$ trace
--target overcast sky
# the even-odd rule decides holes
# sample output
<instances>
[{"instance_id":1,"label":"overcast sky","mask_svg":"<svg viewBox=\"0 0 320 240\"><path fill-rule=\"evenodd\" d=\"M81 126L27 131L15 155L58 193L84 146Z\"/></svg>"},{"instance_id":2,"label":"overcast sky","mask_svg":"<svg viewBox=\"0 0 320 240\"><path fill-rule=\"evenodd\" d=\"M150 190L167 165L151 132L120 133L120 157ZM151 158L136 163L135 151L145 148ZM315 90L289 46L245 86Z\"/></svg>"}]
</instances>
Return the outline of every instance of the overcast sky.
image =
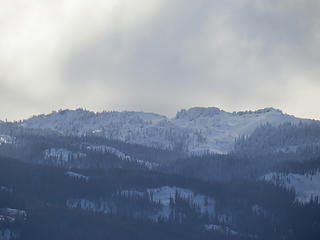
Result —
<instances>
[{"instance_id":1,"label":"overcast sky","mask_svg":"<svg viewBox=\"0 0 320 240\"><path fill-rule=\"evenodd\" d=\"M83 107L94 111L107 110L137 110L150 111L173 116L177 110L194 106L214 106L230 111L256 109L271 106L301 117L320 119L320 0L314 0L151 0L0 0L0 119L16 120L26 118L34 114L47 113L58 109Z\"/></svg>"}]
</instances>

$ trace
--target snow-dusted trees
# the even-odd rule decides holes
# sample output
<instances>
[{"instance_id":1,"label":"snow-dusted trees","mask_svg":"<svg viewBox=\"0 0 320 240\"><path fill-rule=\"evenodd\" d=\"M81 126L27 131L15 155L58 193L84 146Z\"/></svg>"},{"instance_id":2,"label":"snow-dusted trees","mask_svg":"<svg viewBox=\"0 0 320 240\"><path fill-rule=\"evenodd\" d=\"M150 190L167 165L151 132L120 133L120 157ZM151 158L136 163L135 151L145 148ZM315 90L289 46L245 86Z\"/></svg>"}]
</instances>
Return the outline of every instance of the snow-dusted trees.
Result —
<instances>
[{"instance_id":1,"label":"snow-dusted trees","mask_svg":"<svg viewBox=\"0 0 320 240\"><path fill-rule=\"evenodd\" d=\"M304 123L300 122L299 124L285 123L276 127L269 124L265 124L255 129L255 131L249 136L242 136L235 140L235 153L247 153L251 155L263 155L273 153L296 153L300 157L309 158L316 155L320 152L320 123L315 121L310 123Z\"/></svg>"}]
</instances>

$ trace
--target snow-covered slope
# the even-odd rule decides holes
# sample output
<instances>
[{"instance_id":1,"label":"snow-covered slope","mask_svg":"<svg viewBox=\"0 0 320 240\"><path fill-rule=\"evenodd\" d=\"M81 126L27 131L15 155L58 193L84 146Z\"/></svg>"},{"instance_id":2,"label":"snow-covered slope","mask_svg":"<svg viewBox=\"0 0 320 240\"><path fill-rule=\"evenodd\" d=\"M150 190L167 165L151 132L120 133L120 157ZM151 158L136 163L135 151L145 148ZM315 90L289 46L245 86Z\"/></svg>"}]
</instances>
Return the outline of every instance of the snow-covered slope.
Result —
<instances>
[{"instance_id":1,"label":"snow-covered slope","mask_svg":"<svg viewBox=\"0 0 320 240\"><path fill-rule=\"evenodd\" d=\"M211 197L204 195L199 194L195 194L192 190L173 186L162 186L164 187L157 188L145 189L144 191L128 190L124 190L117 194L121 195L120 196L130 200L137 197L142 199L146 194L150 199L157 207L151 211L146 214L147 217L156 221L160 218L163 219L168 220L172 211L172 207L170 202L174 203L175 201L176 194L178 194L180 199L184 199L186 203L197 206L198 210L201 215L207 215L212 217L216 214L215 210L216 204L215 200ZM97 200L79 199L69 199L66 203L67 208L80 208L84 210L96 212L106 213L110 213L112 210L117 212L117 208L123 208L123 206L115 205L112 199L106 200L101 199ZM121 201L117 201L118 203Z\"/></svg>"},{"instance_id":2,"label":"snow-covered slope","mask_svg":"<svg viewBox=\"0 0 320 240\"><path fill-rule=\"evenodd\" d=\"M196 204L199 208L201 214L208 214L211 216L215 216L215 200L212 198L204 195L196 194L192 191L190 189L186 189L177 187L163 186L163 187L152 189L147 189L146 192L152 196L153 201L161 203L161 209L152 216L153 219L157 219L160 217L168 219L171 212L170 199L174 199L176 193L180 193L179 194L184 200L189 198L193 200L191 201ZM143 196L144 192L135 191L129 190L125 190L120 193L126 196L131 196L137 195Z\"/></svg>"},{"instance_id":3,"label":"snow-covered slope","mask_svg":"<svg viewBox=\"0 0 320 240\"><path fill-rule=\"evenodd\" d=\"M61 148L57 149L58 148L49 148L51 149L47 149L42 153L44 154L44 158L47 159L53 158L58 160L61 162L67 162L72 159L86 158L86 154L78 152L77 153L69 151L69 150Z\"/></svg>"},{"instance_id":4,"label":"snow-covered slope","mask_svg":"<svg viewBox=\"0 0 320 240\"><path fill-rule=\"evenodd\" d=\"M88 180L89 178L89 177L72 171L67 171L66 174L68 176L75 179L80 180Z\"/></svg>"},{"instance_id":5,"label":"snow-covered slope","mask_svg":"<svg viewBox=\"0 0 320 240\"><path fill-rule=\"evenodd\" d=\"M256 127L266 123L269 123L273 125L278 125L285 122L289 122L297 124L300 121L309 121L296 118L292 116L285 114L278 110L271 108L267 108L255 111L237 112L230 113L216 108L192 108L187 111L185 110L178 112L176 117L172 121L174 124L184 128L190 129L194 133L193 136L199 136L198 139L202 139L204 141L191 141L189 145L191 151L200 152L204 152L208 150L212 152L225 153L233 149L234 141L236 138L242 135L248 135L252 133Z\"/></svg>"},{"instance_id":6,"label":"snow-covered slope","mask_svg":"<svg viewBox=\"0 0 320 240\"><path fill-rule=\"evenodd\" d=\"M0 135L0 145L5 144L14 144L15 140L15 138L7 135Z\"/></svg>"},{"instance_id":7,"label":"snow-covered slope","mask_svg":"<svg viewBox=\"0 0 320 240\"><path fill-rule=\"evenodd\" d=\"M139 159L137 159L123 152L122 152L115 148L109 146L103 145L88 145L84 147L88 150L104 153L110 153L116 156L120 159L126 161L131 162L147 167L148 169L152 169L159 166L159 164L152 162L147 161Z\"/></svg>"},{"instance_id":8,"label":"snow-covered slope","mask_svg":"<svg viewBox=\"0 0 320 240\"><path fill-rule=\"evenodd\" d=\"M67 135L84 135L91 134L103 136L107 138L138 144L165 149L175 149L185 151L191 153L202 153L209 152L226 153L232 150L235 138L241 135L249 135L258 126L267 122L273 125L278 125L285 122L297 123L300 121L310 121L308 120L298 119L293 116L285 114L278 110L270 108L255 111L237 112L229 113L214 107L208 108L195 107L188 110L180 110L174 118L170 118L153 113L135 112L106 112L96 113L80 109L74 110L63 110L46 115L39 115L23 121L22 125L27 128L44 129L51 129Z\"/></svg>"},{"instance_id":9,"label":"snow-covered slope","mask_svg":"<svg viewBox=\"0 0 320 240\"><path fill-rule=\"evenodd\" d=\"M320 198L320 172L317 172L313 174L303 174L305 175L300 174L288 173L290 174L280 173L270 173L262 177L263 180L271 182L278 185L281 185L289 189L293 189L296 193L296 200L304 203L309 202L312 198L316 197Z\"/></svg>"}]
</instances>

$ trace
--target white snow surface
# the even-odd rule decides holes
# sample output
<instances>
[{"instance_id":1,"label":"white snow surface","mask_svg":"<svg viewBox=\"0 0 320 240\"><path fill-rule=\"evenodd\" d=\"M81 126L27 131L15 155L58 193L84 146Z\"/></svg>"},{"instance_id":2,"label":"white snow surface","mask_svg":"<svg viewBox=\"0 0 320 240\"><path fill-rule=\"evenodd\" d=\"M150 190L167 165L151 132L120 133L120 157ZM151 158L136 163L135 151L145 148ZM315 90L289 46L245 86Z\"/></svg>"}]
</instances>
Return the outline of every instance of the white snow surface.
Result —
<instances>
[{"instance_id":1,"label":"white snow surface","mask_svg":"<svg viewBox=\"0 0 320 240\"><path fill-rule=\"evenodd\" d=\"M200 211L203 215L207 213L210 215L215 215L215 202L213 198L203 195L195 194L192 190L173 186L162 186L164 187L148 189L145 191L151 195L154 202L160 202L161 206L161 210L151 217L156 220L160 217L168 219L171 211L170 204L170 198L174 198L177 191L182 198L186 199L191 198L194 203L200 207ZM121 192L124 195L130 196L135 195L141 196L145 193L139 191L131 190L125 190Z\"/></svg>"},{"instance_id":2,"label":"white snow surface","mask_svg":"<svg viewBox=\"0 0 320 240\"><path fill-rule=\"evenodd\" d=\"M18 209L6 208L2 208L1 210L0 208L0 212L4 214L7 214L13 216L21 216L26 217L27 215L26 211Z\"/></svg>"},{"instance_id":3,"label":"white snow surface","mask_svg":"<svg viewBox=\"0 0 320 240\"><path fill-rule=\"evenodd\" d=\"M0 135L0 145L5 144L14 144L15 140L15 138L11 136L7 135Z\"/></svg>"},{"instance_id":4,"label":"white snow surface","mask_svg":"<svg viewBox=\"0 0 320 240\"><path fill-rule=\"evenodd\" d=\"M234 235L238 235L240 234L236 231L231 229L230 227L221 225L209 224L205 224L204 227L206 231L213 231L221 233L227 235L231 235L236 236Z\"/></svg>"},{"instance_id":5,"label":"white snow surface","mask_svg":"<svg viewBox=\"0 0 320 240\"><path fill-rule=\"evenodd\" d=\"M221 153L226 153L233 150L234 139L242 135L248 135L252 133L256 127L266 123L273 125L278 125L282 123L289 122L296 124L300 121L311 121L304 119L300 119L272 108L267 108L255 111L237 112L230 113L214 107L206 108L200 107L196 107L188 110L181 110L172 118L153 113L135 112L123 111L125 112L104 112L96 113L80 109L74 110L65 110L55 111L47 115L39 115L23 121L22 126L29 128L42 129L51 129L63 134L70 135L82 135L93 134L103 136L109 139L120 140L125 142L166 149L179 149L191 153L198 154L210 152Z\"/></svg>"},{"instance_id":6,"label":"white snow surface","mask_svg":"<svg viewBox=\"0 0 320 240\"><path fill-rule=\"evenodd\" d=\"M68 172L67 170L66 175L76 179L80 179L87 180L89 179L89 177L75 172L69 171Z\"/></svg>"},{"instance_id":7,"label":"white snow surface","mask_svg":"<svg viewBox=\"0 0 320 240\"><path fill-rule=\"evenodd\" d=\"M21 219L26 220L27 216L27 215L26 211L18 209L6 208L1 208L0 211L0 223L3 222L15 222L17 218ZM1 237L0 239L1 240Z\"/></svg>"},{"instance_id":8,"label":"white snow surface","mask_svg":"<svg viewBox=\"0 0 320 240\"><path fill-rule=\"evenodd\" d=\"M271 182L278 185L281 185L289 189L294 189L296 193L296 200L303 203L306 203L310 201L312 197L320 197L320 172L316 172L315 174L303 174L305 175L300 174L288 173L290 174L272 172L261 177L260 179Z\"/></svg>"},{"instance_id":9,"label":"white snow surface","mask_svg":"<svg viewBox=\"0 0 320 240\"><path fill-rule=\"evenodd\" d=\"M139 159L137 159L125 153L120 151L117 149L116 148L105 145L90 145L86 146L86 149L103 153L110 153L118 157L119 159L130 162L133 162L140 165L147 167L148 169L152 169L159 166L159 164L157 163L147 161Z\"/></svg>"},{"instance_id":10,"label":"white snow surface","mask_svg":"<svg viewBox=\"0 0 320 240\"><path fill-rule=\"evenodd\" d=\"M111 208L108 203L108 201L101 200L101 199L97 201L93 201L85 199L69 199L68 201L67 199L66 206L69 208L81 208L79 209L95 212L99 212L104 213L106 214L111 212Z\"/></svg>"},{"instance_id":11,"label":"white snow surface","mask_svg":"<svg viewBox=\"0 0 320 240\"><path fill-rule=\"evenodd\" d=\"M211 216L215 216L215 200L212 198L204 195L196 194L191 190L173 186L174 187L164 186L163 187L146 189L144 192L140 191L132 190L124 190L120 192L120 195L127 197L132 197L137 196L142 197L146 192L152 197L152 201L156 203L160 203L160 207L157 211L150 213L149 218L157 221L160 216L163 219L168 219L170 215L171 211L170 202L170 198L174 198L177 191L180 195L180 196L186 199L191 198L192 201L199 206L201 214L205 214L207 213ZM78 208L89 211L105 213L110 213L112 208L113 208L113 204L107 200L99 199L94 201L86 199L71 199L67 200L66 204L68 208Z\"/></svg>"},{"instance_id":12,"label":"white snow surface","mask_svg":"<svg viewBox=\"0 0 320 240\"><path fill-rule=\"evenodd\" d=\"M53 158L57 160L60 163L66 163L72 159L79 159L87 157L85 153L75 152L69 151L68 149L60 148L49 148L51 149L47 149L42 153L44 154L44 158L47 159Z\"/></svg>"}]
</instances>

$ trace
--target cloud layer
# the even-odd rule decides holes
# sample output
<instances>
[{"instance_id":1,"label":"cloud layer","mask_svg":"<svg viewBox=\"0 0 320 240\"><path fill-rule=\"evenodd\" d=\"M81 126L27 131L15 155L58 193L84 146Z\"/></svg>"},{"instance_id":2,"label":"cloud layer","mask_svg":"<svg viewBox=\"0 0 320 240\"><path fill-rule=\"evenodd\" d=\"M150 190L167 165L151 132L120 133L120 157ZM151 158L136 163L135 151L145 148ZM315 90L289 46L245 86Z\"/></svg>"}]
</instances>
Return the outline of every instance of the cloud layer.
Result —
<instances>
[{"instance_id":1,"label":"cloud layer","mask_svg":"<svg viewBox=\"0 0 320 240\"><path fill-rule=\"evenodd\" d=\"M21 119L36 113L49 112L54 109L84 107L94 110L141 110L159 112L164 114L173 115L177 109L193 106L217 106L230 111L259 108L269 106L280 108L287 112L301 116L320 119L320 111L317 105L320 100L319 64L320 60L320 3L314 0L285 0L281 1L271 0L256 1L250 0L239 1L235 0L222 1L212 0L187 1L179 0L107 0L45 0L14 0L0 3L0 28L2 35L0 39L0 118Z\"/></svg>"}]
</instances>

